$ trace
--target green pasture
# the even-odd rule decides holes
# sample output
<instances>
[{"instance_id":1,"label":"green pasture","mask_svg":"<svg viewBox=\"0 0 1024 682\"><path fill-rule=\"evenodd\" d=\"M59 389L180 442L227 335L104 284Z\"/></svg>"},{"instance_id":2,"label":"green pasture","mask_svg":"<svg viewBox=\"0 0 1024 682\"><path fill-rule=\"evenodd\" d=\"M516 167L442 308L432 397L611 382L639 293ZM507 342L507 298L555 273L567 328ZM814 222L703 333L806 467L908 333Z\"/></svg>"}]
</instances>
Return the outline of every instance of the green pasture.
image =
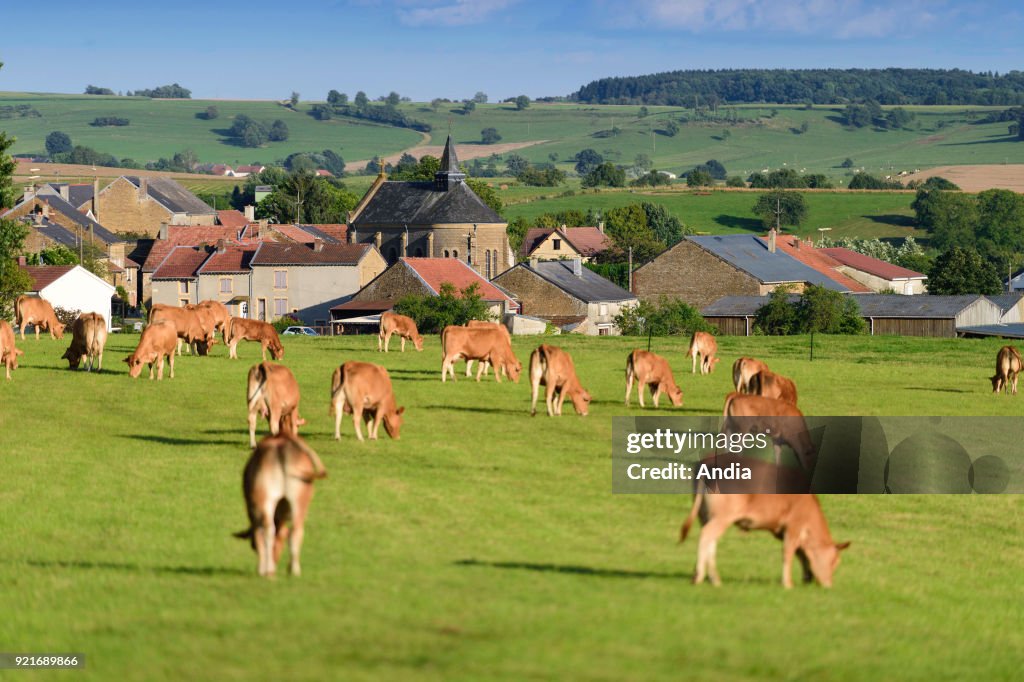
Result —
<instances>
[{"instance_id":1,"label":"green pasture","mask_svg":"<svg viewBox=\"0 0 1024 682\"><path fill-rule=\"evenodd\" d=\"M675 542L691 496L612 495L610 477L611 416L656 413L622 406L624 356L647 339L549 338L571 351L583 383L595 397L590 416L530 417L527 383L440 383L438 338L428 336L424 352L377 354L374 336L284 340L288 364L303 390L304 435L330 469L310 507L301 578L258 579L254 552L229 534L247 525L239 484L248 451L244 393L247 368L260 358L257 346L241 345L239 361L229 361L222 345L208 358L181 357L173 380L130 379L122 362L139 337L115 334L108 343L103 374L71 373L60 365L66 342L26 340L20 369L0 386L0 501L4 539L0 573L0 648L13 652L84 652L85 672L35 674L32 679L347 679L627 680L631 679L1008 680L1020 677L1024 505L1020 496L829 496L822 501L836 539L852 541L831 590L801 585L786 593L779 585L781 545L768 534L730 531L718 547L723 588L689 584L697 544ZM730 382L728 367L739 354L757 355L796 380L807 414L1022 415L1024 397L993 396L987 379L1000 341L817 337L815 362L807 362L808 338L721 338L722 364L711 376L691 375L683 355L687 339L655 339L653 349L669 357L686 396L683 408L656 414L718 414ZM407 408L401 440L357 443L349 421L336 443L327 411L331 371L348 358L382 362L389 368L399 403ZM514 342L521 360L538 341L535 337Z\"/></svg>"},{"instance_id":2,"label":"green pasture","mask_svg":"<svg viewBox=\"0 0 1024 682\"><path fill-rule=\"evenodd\" d=\"M467 115L459 104L402 103L401 112L431 125L430 143L442 144L450 131L457 143L479 143L482 128L496 127L504 143L536 143L515 152L535 162L556 161L562 168L571 169L575 153L591 147L616 164L631 165L638 154L647 154L658 168L679 173L713 158L722 162L731 174L745 176L760 169L787 166L816 173L826 173L845 186L852 171L838 167L847 156L869 173L886 174L950 164L1024 163L1024 147L1009 137L1006 123L978 125L976 121L992 107L909 107L917 117L908 130L849 129L842 124L842 108L759 105L724 106L697 121L691 109L649 106L649 115L641 118L639 106L533 103L528 109L517 112L512 104L483 104ZM0 93L0 106L30 104L43 116L0 121L0 128L18 137L13 153L43 153L45 136L54 129L68 133L74 142L144 163L192 148L203 162L243 163L272 162L294 152L333 149L349 162L389 154L418 145L423 137L412 130L369 124L348 117L319 122L308 115L315 101L302 101L295 112L272 101L153 100L142 98L16 93ZM290 139L253 150L233 145L218 131L230 127L232 117L243 113L267 123L280 117L289 125ZM97 116L129 117L132 125L122 128L93 128L89 124ZM194 116L212 103L220 109L220 118L209 122ZM689 117L674 137L663 134L667 120Z\"/></svg>"},{"instance_id":3,"label":"green pasture","mask_svg":"<svg viewBox=\"0 0 1024 682\"><path fill-rule=\"evenodd\" d=\"M636 202L650 202L662 205L693 231L707 233L763 233L765 228L752 211L760 193L749 191L728 191L694 192L686 190L651 191L627 190L586 190L567 196L558 196L509 205L504 211L509 220L518 216L531 218L568 209L604 211ZM914 227L914 212L910 209L915 195L905 192L806 192L807 219L800 227L786 231L817 239L820 235L818 228L831 227L830 238L854 237L863 238L903 238L909 236L926 240L926 233Z\"/></svg>"}]
</instances>

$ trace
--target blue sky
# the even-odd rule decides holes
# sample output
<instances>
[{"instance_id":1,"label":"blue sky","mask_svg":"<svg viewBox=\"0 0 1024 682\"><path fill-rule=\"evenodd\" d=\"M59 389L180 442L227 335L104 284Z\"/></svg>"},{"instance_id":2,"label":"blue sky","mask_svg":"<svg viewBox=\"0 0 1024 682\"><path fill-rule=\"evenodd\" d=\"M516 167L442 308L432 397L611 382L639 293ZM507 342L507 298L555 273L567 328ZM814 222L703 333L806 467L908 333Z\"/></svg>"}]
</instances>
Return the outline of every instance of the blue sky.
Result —
<instances>
[{"instance_id":1,"label":"blue sky","mask_svg":"<svg viewBox=\"0 0 1024 682\"><path fill-rule=\"evenodd\" d=\"M88 83L125 91L177 82L193 90L193 97L284 98L297 89L304 99L323 99L331 87L351 95L362 89L372 98L393 90L417 100L445 97L461 100L483 90L494 101L514 95L566 95L595 78L690 68L922 67L1004 71L1024 68L1024 3L989 0L958 2L939 0L611 0L325 0L220 2L48 2L43 5L10 1L0 10L8 29L0 50L0 90L80 93Z\"/></svg>"}]
</instances>

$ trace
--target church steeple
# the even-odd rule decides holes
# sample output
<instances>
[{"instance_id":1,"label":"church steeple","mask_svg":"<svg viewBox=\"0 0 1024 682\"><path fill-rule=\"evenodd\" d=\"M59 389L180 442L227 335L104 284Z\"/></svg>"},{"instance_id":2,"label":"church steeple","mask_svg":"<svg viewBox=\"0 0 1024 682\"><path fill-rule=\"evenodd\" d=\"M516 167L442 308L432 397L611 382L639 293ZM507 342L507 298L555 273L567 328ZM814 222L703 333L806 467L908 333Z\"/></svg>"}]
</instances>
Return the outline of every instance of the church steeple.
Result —
<instances>
[{"instance_id":1,"label":"church steeple","mask_svg":"<svg viewBox=\"0 0 1024 682\"><path fill-rule=\"evenodd\" d=\"M443 191L447 191L465 180L465 174L460 171L457 156L450 135L447 138L443 153L440 162L440 168L435 174L435 189Z\"/></svg>"}]
</instances>

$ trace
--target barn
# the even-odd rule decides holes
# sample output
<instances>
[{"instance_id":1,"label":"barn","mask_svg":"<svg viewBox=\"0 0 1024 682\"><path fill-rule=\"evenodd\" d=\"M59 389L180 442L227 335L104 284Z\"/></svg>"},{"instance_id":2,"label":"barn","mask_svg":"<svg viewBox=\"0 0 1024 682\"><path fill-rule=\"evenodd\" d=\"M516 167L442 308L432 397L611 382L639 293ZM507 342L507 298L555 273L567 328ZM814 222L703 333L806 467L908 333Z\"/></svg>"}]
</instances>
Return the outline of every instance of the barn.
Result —
<instances>
[{"instance_id":1,"label":"barn","mask_svg":"<svg viewBox=\"0 0 1024 682\"><path fill-rule=\"evenodd\" d=\"M31 290L27 294L36 295L50 302L53 307L84 312L95 312L104 316L109 330L111 326L111 300L115 292L115 287L78 265L72 266L21 266L33 281Z\"/></svg>"}]
</instances>

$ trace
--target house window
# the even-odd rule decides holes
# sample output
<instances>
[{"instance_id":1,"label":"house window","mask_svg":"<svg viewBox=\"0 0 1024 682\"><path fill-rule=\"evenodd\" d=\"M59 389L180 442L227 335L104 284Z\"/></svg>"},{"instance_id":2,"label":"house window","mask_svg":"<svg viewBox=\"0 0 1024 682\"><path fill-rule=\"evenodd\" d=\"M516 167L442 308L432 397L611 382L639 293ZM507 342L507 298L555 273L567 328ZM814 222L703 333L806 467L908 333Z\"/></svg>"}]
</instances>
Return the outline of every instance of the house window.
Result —
<instances>
[{"instance_id":1,"label":"house window","mask_svg":"<svg viewBox=\"0 0 1024 682\"><path fill-rule=\"evenodd\" d=\"M415 251L415 256L418 257L423 257L423 250L421 247L417 247Z\"/></svg>"},{"instance_id":2,"label":"house window","mask_svg":"<svg viewBox=\"0 0 1024 682\"><path fill-rule=\"evenodd\" d=\"M286 270L274 270L274 289L286 289L288 285L287 282L287 274L288 274Z\"/></svg>"},{"instance_id":3,"label":"house window","mask_svg":"<svg viewBox=\"0 0 1024 682\"><path fill-rule=\"evenodd\" d=\"M189 280L179 280L179 294L189 294Z\"/></svg>"},{"instance_id":4,"label":"house window","mask_svg":"<svg viewBox=\"0 0 1024 682\"><path fill-rule=\"evenodd\" d=\"M553 239L552 242L552 246L553 250L557 251L561 250L561 239Z\"/></svg>"},{"instance_id":5,"label":"house window","mask_svg":"<svg viewBox=\"0 0 1024 682\"><path fill-rule=\"evenodd\" d=\"M179 302L179 307L183 307L189 304L190 303L189 299L180 299Z\"/></svg>"},{"instance_id":6,"label":"house window","mask_svg":"<svg viewBox=\"0 0 1024 682\"><path fill-rule=\"evenodd\" d=\"M603 317L608 315L608 308L607 304L603 303L599 305L599 315Z\"/></svg>"},{"instance_id":7,"label":"house window","mask_svg":"<svg viewBox=\"0 0 1024 682\"><path fill-rule=\"evenodd\" d=\"M274 313L275 317L280 317L285 315L288 311L288 298L274 298Z\"/></svg>"},{"instance_id":8,"label":"house window","mask_svg":"<svg viewBox=\"0 0 1024 682\"><path fill-rule=\"evenodd\" d=\"M230 278L220 278L220 292L223 294L231 294L233 290L233 280Z\"/></svg>"},{"instance_id":9,"label":"house window","mask_svg":"<svg viewBox=\"0 0 1024 682\"><path fill-rule=\"evenodd\" d=\"M258 301L257 319L261 321L266 321L267 307L267 300L264 298L259 298Z\"/></svg>"},{"instance_id":10,"label":"house window","mask_svg":"<svg viewBox=\"0 0 1024 682\"><path fill-rule=\"evenodd\" d=\"M444 250L444 257L446 258L450 257L450 253L448 250Z\"/></svg>"},{"instance_id":11,"label":"house window","mask_svg":"<svg viewBox=\"0 0 1024 682\"><path fill-rule=\"evenodd\" d=\"M485 252L485 275L488 280L490 280L492 275L491 272L492 265L491 264L491 253L489 250Z\"/></svg>"},{"instance_id":12,"label":"house window","mask_svg":"<svg viewBox=\"0 0 1024 682\"><path fill-rule=\"evenodd\" d=\"M127 268L126 267L125 272L126 281L130 283L132 280L132 273L133 269L131 268Z\"/></svg>"},{"instance_id":13,"label":"house window","mask_svg":"<svg viewBox=\"0 0 1024 682\"><path fill-rule=\"evenodd\" d=\"M458 259L458 251L456 250L452 250L452 257L456 259Z\"/></svg>"}]
</instances>

